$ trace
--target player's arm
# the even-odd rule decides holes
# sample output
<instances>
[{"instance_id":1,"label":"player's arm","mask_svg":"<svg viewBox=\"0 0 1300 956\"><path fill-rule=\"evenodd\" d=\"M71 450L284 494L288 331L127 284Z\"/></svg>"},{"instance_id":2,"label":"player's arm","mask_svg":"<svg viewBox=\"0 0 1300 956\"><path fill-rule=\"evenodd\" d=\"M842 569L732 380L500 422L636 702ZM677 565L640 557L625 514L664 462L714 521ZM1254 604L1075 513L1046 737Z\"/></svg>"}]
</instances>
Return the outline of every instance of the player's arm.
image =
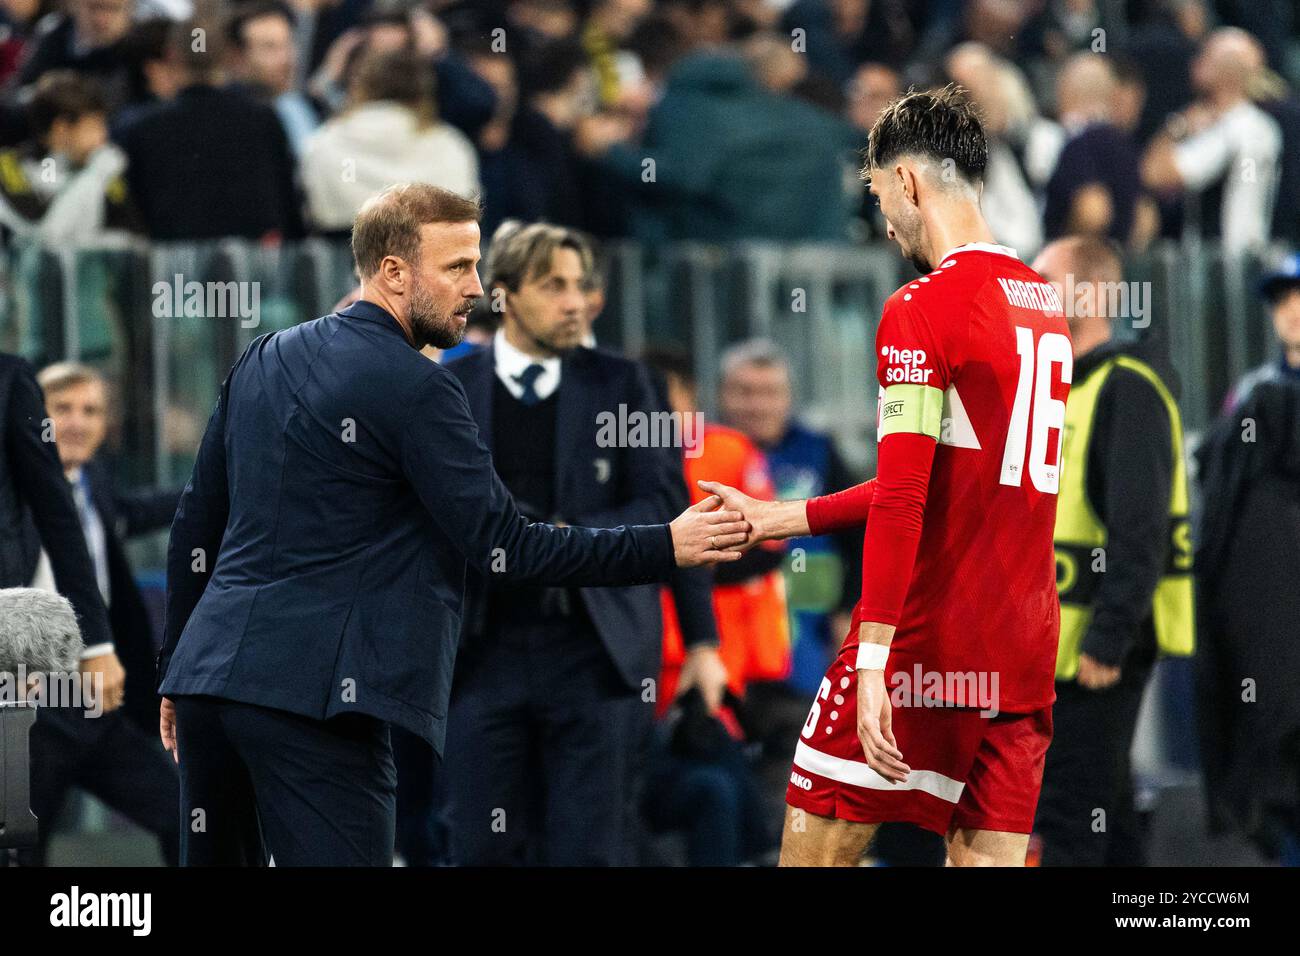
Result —
<instances>
[{"instance_id":1,"label":"player's arm","mask_svg":"<svg viewBox=\"0 0 1300 956\"><path fill-rule=\"evenodd\" d=\"M928 386L915 386L918 391L908 392L907 402L918 413L890 427L898 429L882 437L870 519L864 537L862 595L858 605L859 629L855 668L857 672L857 730L867 764L887 779L902 782L910 772L892 732L892 713L886 689L884 671L910 583L921 536L929 480L937 443L942 393ZM885 391L887 402L899 402L897 385Z\"/></svg>"},{"instance_id":2,"label":"player's arm","mask_svg":"<svg viewBox=\"0 0 1300 956\"><path fill-rule=\"evenodd\" d=\"M892 300L883 315L877 341L882 359L877 372L882 391L877 474L870 502L870 517L864 535L862 593L858 604L859 636L856 663L858 695L858 734L868 765L889 780L903 781L909 772L891 730L892 714L885 688L884 670L912 578L921 537L931 472L941 430L944 393L955 375L965 343L955 338L965 332L948 326L941 335L929 318L915 308Z\"/></svg>"},{"instance_id":3,"label":"player's arm","mask_svg":"<svg viewBox=\"0 0 1300 956\"><path fill-rule=\"evenodd\" d=\"M701 490L722 497L724 507L742 512L753 528L746 549L763 541L824 534L865 524L875 492L877 480L873 479L843 491L815 498L778 501L768 501L757 499L727 485L711 481L696 482Z\"/></svg>"}]
</instances>

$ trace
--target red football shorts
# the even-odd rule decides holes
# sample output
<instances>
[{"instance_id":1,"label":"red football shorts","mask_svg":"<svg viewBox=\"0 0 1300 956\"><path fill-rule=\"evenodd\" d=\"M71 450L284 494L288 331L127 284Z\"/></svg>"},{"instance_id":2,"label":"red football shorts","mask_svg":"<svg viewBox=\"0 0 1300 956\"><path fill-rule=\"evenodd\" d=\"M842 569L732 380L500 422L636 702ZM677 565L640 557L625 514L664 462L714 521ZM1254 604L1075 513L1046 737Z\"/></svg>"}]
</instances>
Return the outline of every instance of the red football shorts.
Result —
<instances>
[{"instance_id":1,"label":"red football shorts","mask_svg":"<svg viewBox=\"0 0 1300 956\"><path fill-rule=\"evenodd\" d=\"M1052 736L1051 706L1031 714L999 714L987 717L973 707L902 705L892 695L892 729L904 762L912 769L906 781L898 784L885 779L867 765L856 728L856 645L844 648L829 669L797 744L786 803L816 815L865 823L910 822L943 835L955 827L1030 834L1042 781L1045 755Z\"/></svg>"}]
</instances>

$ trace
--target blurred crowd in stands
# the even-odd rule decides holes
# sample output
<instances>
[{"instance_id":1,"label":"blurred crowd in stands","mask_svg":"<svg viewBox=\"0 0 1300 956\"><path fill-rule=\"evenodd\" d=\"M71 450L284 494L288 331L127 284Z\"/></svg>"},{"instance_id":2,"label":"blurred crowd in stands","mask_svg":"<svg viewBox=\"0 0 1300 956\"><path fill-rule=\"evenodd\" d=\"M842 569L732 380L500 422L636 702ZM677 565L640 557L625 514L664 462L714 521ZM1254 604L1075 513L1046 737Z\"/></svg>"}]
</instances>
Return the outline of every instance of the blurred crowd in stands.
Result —
<instances>
[{"instance_id":1,"label":"blurred crowd in stands","mask_svg":"<svg viewBox=\"0 0 1300 956\"><path fill-rule=\"evenodd\" d=\"M545 220L605 237L631 236L649 243L677 240L864 241L880 235L884 226L855 173L868 128L887 100L910 87L953 81L967 87L984 113L992 147L983 205L1001 241L1028 257L1060 234L1098 234L1137 249L1159 236L1219 236L1234 250L1300 235L1300 103L1291 90L1298 70L1290 45L1295 4L1282 0L342 0L5 0L0 11L0 218L7 233L58 242L126 231L171 241L236 235L266 241L345 232L361 200L391 182L417 180L484 197L486 236L504 219Z\"/></svg>"}]
</instances>

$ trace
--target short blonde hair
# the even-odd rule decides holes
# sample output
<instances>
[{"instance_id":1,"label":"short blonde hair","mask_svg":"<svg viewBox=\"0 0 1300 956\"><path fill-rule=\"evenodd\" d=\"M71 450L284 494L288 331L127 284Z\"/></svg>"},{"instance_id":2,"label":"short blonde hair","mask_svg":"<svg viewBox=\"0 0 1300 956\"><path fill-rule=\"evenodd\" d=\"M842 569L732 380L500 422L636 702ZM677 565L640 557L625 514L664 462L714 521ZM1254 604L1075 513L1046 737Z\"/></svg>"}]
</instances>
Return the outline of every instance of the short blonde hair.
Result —
<instances>
[{"instance_id":1,"label":"short blonde hair","mask_svg":"<svg viewBox=\"0 0 1300 956\"><path fill-rule=\"evenodd\" d=\"M96 369L86 364L74 361L62 361L47 366L38 373L37 380L43 391L47 395L58 393L70 387L90 382L98 382L107 389L107 381L104 375Z\"/></svg>"}]
</instances>

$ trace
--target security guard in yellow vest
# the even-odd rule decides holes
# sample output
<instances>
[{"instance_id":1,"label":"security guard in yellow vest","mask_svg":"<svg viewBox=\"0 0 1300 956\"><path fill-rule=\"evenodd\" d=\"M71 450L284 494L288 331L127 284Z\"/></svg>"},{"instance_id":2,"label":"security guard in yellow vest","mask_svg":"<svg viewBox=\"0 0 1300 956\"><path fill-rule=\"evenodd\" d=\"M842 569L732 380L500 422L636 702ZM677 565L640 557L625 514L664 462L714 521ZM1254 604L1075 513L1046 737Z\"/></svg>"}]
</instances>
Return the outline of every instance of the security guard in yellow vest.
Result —
<instances>
[{"instance_id":1,"label":"security guard in yellow vest","mask_svg":"<svg viewBox=\"0 0 1300 956\"><path fill-rule=\"evenodd\" d=\"M1075 237L1052 242L1040 255L1033 268L1057 286L1066 308L1074 350L1073 380L1066 412L1056 531L1057 576L1061 607L1053 742L1048 753L1034 830L1043 865L1141 864L1144 860L1139 823L1133 804L1129 756L1142 695L1157 654L1190 654L1194 638L1187 481L1180 414L1170 389L1137 348L1123 346L1112 338L1112 322L1143 321L1150 304L1138 289L1124 285L1119 255L1104 240Z\"/></svg>"}]
</instances>

